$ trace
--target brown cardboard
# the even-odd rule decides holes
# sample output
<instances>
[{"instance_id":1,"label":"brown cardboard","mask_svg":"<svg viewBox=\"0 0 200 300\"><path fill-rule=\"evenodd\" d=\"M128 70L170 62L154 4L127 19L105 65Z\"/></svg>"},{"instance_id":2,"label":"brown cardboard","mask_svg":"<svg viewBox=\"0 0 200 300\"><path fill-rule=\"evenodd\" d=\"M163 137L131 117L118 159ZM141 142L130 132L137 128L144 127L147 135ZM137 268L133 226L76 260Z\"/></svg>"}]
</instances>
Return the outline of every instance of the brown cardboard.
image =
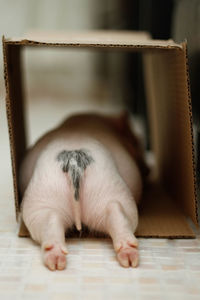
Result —
<instances>
[{"instance_id":1,"label":"brown cardboard","mask_svg":"<svg viewBox=\"0 0 200 300\"><path fill-rule=\"evenodd\" d=\"M187 223L186 218L190 217L194 223L198 224L194 159L191 104L187 59L186 43L176 44L172 40L164 41L151 40L147 33L138 33L122 31L89 31L91 32L45 33L33 33L23 39L17 38L7 39L3 38L4 61L6 92L6 100L12 162L16 210L16 216L18 216L21 199L18 190L18 182L17 177L19 166L26 149L26 143L23 108L23 92L21 64L21 49L28 46L37 47L69 47L112 50L129 51L141 51L144 55L144 69L146 88L146 95L149 114L152 146L157 158L156 183L147 189L140 208L140 219L137 231L137 236L146 237L180 237L191 238L195 236L193 232ZM23 223L19 235L23 236L28 235Z\"/></svg>"}]
</instances>

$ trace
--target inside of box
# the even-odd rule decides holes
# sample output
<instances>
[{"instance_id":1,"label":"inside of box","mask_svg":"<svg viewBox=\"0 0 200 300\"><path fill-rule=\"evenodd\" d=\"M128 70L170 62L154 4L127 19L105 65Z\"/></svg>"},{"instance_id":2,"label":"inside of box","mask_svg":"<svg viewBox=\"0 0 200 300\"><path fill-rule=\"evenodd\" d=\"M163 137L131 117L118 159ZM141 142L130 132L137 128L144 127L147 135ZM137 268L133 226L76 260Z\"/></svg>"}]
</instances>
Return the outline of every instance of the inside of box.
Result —
<instances>
[{"instance_id":1,"label":"inside of box","mask_svg":"<svg viewBox=\"0 0 200 300\"><path fill-rule=\"evenodd\" d=\"M195 201L193 159L192 134L191 127L191 115L189 97L189 90L185 48L181 50L149 49L140 47L139 51L143 52L145 90L146 98L149 114L149 123L151 135L151 145L156 157L157 164L154 183L150 185L146 188L142 202L139 208L140 216L139 225L137 231L137 236L144 237L194 237L194 233L188 225L186 218L187 215L197 224L197 209ZM14 45L8 44L4 45L5 61L6 66L5 71L5 76L7 79L7 107L11 146L16 203L16 211L19 212L19 205L20 199L18 194L17 181L17 176L20 162L26 149L26 142L24 126L23 101L23 96L20 67L20 45ZM23 222L19 234L21 236L26 236L27 232Z\"/></svg>"},{"instance_id":2,"label":"inside of box","mask_svg":"<svg viewBox=\"0 0 200 300\"><path fill-rule=\"evenodd\" d=\"M197 224L197 213L195 197L195 184L194 161L193 144L192 121L190 95L187 65L186 58L184 54L185 48L183 44L184 52L169 53L154 55L147 54L145 58L146 72L146 86L148 95L148 99L147 103L149 108L149 113L152 136L152 144L157 160L157 177L161 182L165 189L173 200L182 208L185 214L190 216L193 222Z\"/></svg>"}]
</instances>

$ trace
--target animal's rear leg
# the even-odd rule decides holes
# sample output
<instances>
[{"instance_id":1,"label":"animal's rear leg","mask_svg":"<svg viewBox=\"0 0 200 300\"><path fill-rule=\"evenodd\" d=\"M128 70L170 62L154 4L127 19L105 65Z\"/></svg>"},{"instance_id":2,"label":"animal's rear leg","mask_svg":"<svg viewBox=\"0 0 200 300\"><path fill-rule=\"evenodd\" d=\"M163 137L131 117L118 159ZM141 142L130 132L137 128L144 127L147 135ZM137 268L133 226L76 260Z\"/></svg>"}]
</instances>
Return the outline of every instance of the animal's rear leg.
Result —
<instances>
[{"instance_id":1,"label":"animal's rear leg","mask_svg":"<svg viewBox=\"0 0 200 300\"><path fill-rule=\"evenodd\" d=\"M48 216L47 225L45 229L44 227L44 234L41 246L42 246L42 254L44 263L50 270L54 270L56 269L61 270L65 268L66 266L66 254L68 253L67 249L65 245L65 227L63 222L61 218L55 213L50 213L52 215Z\"/></svg>"},{"instance_id":2,"label":"animal's rear leg","mask_svg":"<svg viewBox=\"0 0 200 300\"><path fill-rule=\"evenodd\" d=\"M135 230L137 226L137 209L132 211L134 212L131 219L130 218L125 211L122 206L118 201L114 201L109 203L107 208L106 215L106 224L107 230L111 237L113 241L113 245L116 252L117 258L120 264L124 267L130 267L128 266L137 267L139 259L138 252L138 242L134 234Z\"/></svg>"},{"instance_id":3,"label":"animal's rear leg","mask_svg":"<svg viewBox=\"0 0 200 300\"><path fill-rule=\"evenodd\" d=\"M54 269L63 270L66 266L66 254L68 253L67 249L65 245L65 237L66 225L64 221L60 215L52 209L40 209L40 211L33 212L27 217L25 209L23 212L23 217L26 225L30 233L32 238L41 245L42 253L43 260L45 265L51 270L56 270Z\"/></svg>"}]
</instances>

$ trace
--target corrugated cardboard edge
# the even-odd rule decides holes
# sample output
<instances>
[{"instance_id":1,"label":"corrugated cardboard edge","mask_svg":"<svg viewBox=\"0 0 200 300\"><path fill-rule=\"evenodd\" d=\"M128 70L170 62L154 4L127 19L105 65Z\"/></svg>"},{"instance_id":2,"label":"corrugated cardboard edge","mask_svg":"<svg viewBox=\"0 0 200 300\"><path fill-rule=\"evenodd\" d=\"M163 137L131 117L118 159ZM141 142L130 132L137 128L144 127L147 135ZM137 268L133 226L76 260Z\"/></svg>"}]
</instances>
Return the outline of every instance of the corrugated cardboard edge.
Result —
<instances>
[{"instance_id":1,"label":"corrugated cardboard edge","mask_svg":"<svg viewBox=\"0 0 200 300\"><path fill-rule=\"evenodd\" d=\"M45 31L29 30L23 37L13 38L7 39L7 42L12 43L30 44L51 45L57 45L62 46L66 45L70 46L78 46L85 47L83 46L100 47L129 47L138 45L139 46L147 46L157 47L155 46L181 48L181 44L175 43L172 39L166 40L153 40L148 32L142 31L113 30L83 30L79 31L75 30L59 31Z\"/></svg>"},{"instance_id":2,"label":"corrugated cardboard edge","mask_svg":"<svg viewBox=\"0 0 200 300\"><path fill-rule=\"evenodd\" d=\"M3 51L4 65L4 77L6 92L6 109L8 124L9 137L10 145L10 151L12 168L13 180L14 196L15 202L16 220L18 221L19 210L20 210L19 206L19 202L17 190L18 190L17 183L17 174L15 160L16 153L15 152L13 133L12 118L12 114L10 109L9 98L10 100L9 89L8 70L8 65L6 51L7 51L6 46L6 41L4 35L2 38Z\"/></svg>"},{"instance_id":3,"label":"corrugated cardboard edge","mask_svg":"<svg viewBox=\"0 0 200 300\"><path fill-rule=\"evenodd\" d=\"M185 51L186 59L186 69L187 83L188 101L189 116L190 122L191 143L192 147L192 167L193 175L194 193L195 210L196 216L196 222L194 222L197 227L199 226L198 206L197 195L197 182L196 169L195 156L194 143L193 124L192 108L191 93L190 85L189 68L188 55L187 42L186 40L182 43L183 51Z\"/></svg>"},{"instance_id":4,"label":"corrugated cardboard edge","mask_svg":"<svg viewBox=\"0 0 200 300\"><path fill-rule=\"evenodd\" d=\"M171 50L173 49L182 51L182 47L177 45L165 45L159 44L161 45L155 43L155 44L148 43L134 44L126 45L128 44L118 44L94 43L96 44L90 43L82 43L76 42L72 43L50 42L44 42L32 40L25 39L17 41L6 39L6 44L16 45L29 46L43 46L62 47L66 47L87 48L101 48L114 49L112 48L119 49L129 50L133 51L134 49L139 50L137 49L158 50Z\"/></svg>"}]
</instances>

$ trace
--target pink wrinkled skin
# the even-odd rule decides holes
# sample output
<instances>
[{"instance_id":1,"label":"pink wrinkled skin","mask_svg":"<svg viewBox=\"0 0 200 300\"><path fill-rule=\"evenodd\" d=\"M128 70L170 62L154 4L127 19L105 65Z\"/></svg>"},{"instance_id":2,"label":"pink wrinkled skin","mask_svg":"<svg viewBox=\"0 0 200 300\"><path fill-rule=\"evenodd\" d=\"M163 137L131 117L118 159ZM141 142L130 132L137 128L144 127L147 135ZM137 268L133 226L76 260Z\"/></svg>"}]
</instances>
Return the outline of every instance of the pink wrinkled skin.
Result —
<instances>
[{"instance_id":1,"label":"pink wrinkled skin","mask_svg":"<svg viewBox=\"0 0 200 300\"><path fill-rule=\"evenodd\" d=\"M80 187L80 210L81 222L86 225L92 230L100 231L109 235L112 239L117 259L122 267L136 267L138 263L138 242L134 235L138 222L137 204L141 196L142 182L140 173L136 163L121 141L116 132L121 119L111 119L113 127L108 119L97 115L86 114L74 116L68 119L59 127L43 136L28 152L22 164L20 172L20 190L23 196L22 207L22 217L33 239L41 245L44 264L51 270L63 270L66 266L67 247L65 243L65 233L67 229L73 226L75 213L73 203L74 192L68 174L63 172L56 157L60 151L67 150L88 149L94 160L85 170Z\"/></svg>"}]
</instances>

